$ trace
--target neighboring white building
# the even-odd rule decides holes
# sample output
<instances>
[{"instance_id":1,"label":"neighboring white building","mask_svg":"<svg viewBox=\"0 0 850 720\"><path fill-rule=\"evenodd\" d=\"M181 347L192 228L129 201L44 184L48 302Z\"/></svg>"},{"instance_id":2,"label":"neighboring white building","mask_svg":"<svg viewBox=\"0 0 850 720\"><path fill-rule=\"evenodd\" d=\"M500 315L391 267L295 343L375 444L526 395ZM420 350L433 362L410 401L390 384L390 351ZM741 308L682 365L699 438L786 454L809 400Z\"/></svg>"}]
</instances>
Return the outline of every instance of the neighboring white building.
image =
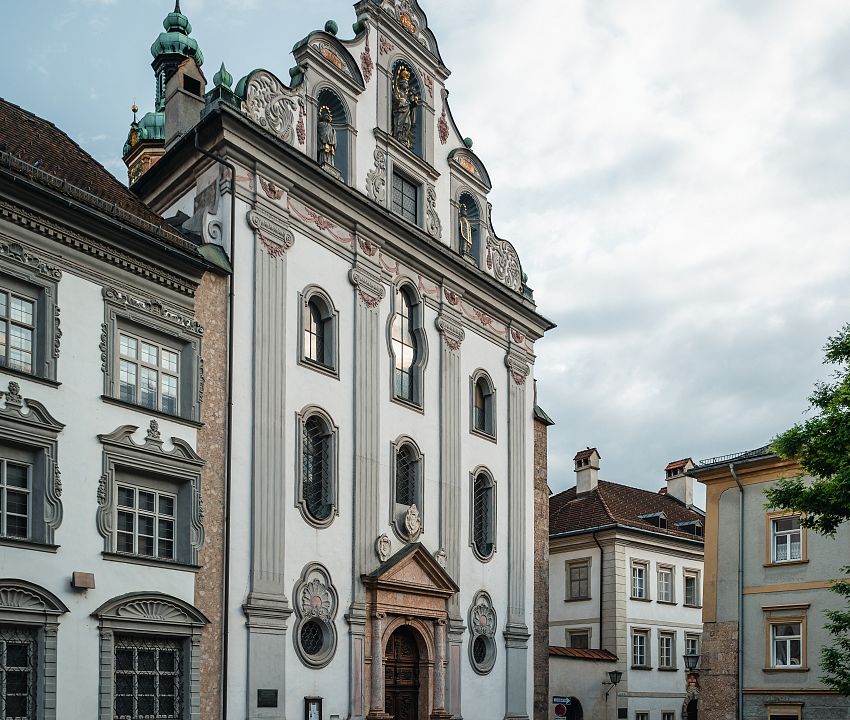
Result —
<instances>
[{"instance_id":1,"label":"neighboring white building","mask_svg":"<svg viewBox=\"0 0 850 720\"><path fill-rule=\"evenodd\" d=\"M207 554L222 530L222 467L211 456L222 441L220 428L202 398L206 362L207 397L215 395L225 358L204 335L205 312L216 309L212 297L199 298L201 279L211 268L194 245L163 221L54 125L0 99L0 717L31 720L167 717L196 720L203 716L202 689L216 701L219 674L200 667L217 661L220 627L215 625L221 582L220 554Z\"/></svg>"},{"instance_id":2,"label":"neighboring white building","mask_svg":"<svg viewBox=\"0 0 850 720\"><path fill-rule=\"evenodd\" d=\"M167 48L184 54L157 62L157 112L134 124L125 154L135 192L165 217L185 213L184 230L198 229L209 243L219 243L233 263L233 421L229 556L227 704L230 718L417 718L463 716L467 720L530 717L532 704L533 530L534 344L552 325L538 314L514 247L492 229L489 173L456 126L447 103L446 69L424 13L414 0L358 1L353 39L341 40L333 21L295 45L295 67L252 71L235 85L223 66L208 90L185 16L171 20Z\"/></svg>"},{"instance_id":3,"label":"neighboring white building","mask_svg":"<svg viewBox=\"0 0 850 720\"><path fill-rule=\"evenodd\" d=\"M702 627L701 614L703 555L703 513L693 506L693 480L688 474L692 461L671 462L666 469L667 486L657 493L597 479L601 455L592 447L575 456L576 486L550 498L550 646L601 649L617 655L616 668L623 673L621 682L609 695L607 707L617 707L617 717L633 720L671 720L681 718L686 685L682 656L690 651L698 651ZM550 664L550 690L553 695L576 696L584 709L573 717L604 718L607 673L588 662L582 663L580 674L575 663L553 658ZM586 672L595 675L588 686Z\"/></svg>"}]
</instances>

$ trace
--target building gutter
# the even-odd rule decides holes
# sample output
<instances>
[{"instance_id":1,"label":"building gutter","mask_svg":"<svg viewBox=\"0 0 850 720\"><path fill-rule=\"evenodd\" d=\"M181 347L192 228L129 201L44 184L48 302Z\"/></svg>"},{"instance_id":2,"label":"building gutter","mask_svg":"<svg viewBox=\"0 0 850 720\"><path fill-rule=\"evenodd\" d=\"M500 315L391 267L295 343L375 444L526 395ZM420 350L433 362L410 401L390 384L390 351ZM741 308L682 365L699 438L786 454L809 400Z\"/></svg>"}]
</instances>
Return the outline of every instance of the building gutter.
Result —
<instances>
[{"instance_id":1,"label":"building gutter","mask_svg":"<svg viewBox=\"0 0 850 720\"><path fill-rule=\"evenodd\" d=\"M736 716L738 720L742 720L743 714L742 702L743 698L743 656L742 658L744 630L743 593L744 570L743 566L744 554L744 489L735 470L734 463L729 463L729 470L738 487L740 496L739 513L738 556L738 591L737 595L738 633L737 650L738 654L737 681L737 707Z\"/></svg>"},{"instance_id":2,"label":"building gutter","mask_svg":"<svg viewBox=\"0 0 850 720\"><path fill-rule=\"evenodd\" d=\"M604 558L604 551L597 537L597 533L595 530L592 535L594 541L600 550L599 579L599 649L602 650L603 624L603 580Z\"/></svg>"},{"instance_id":3,"label":"building gutter","mask_svg":"<svg viewBox=\"0 0 850 720\"><path fill-rule=\"evenodd\" d=\"M225 478L224 527L222 609L222 620L221 635L222 639L221 668L220 714L221 720L227 720L228 706L228 679L227 675L229 659L228 645L229 621L230 555L229 551L230 537L230 517L233 456L232 449L233 431L233 369L234 345L232 337L235 319L235 251L236 184L237 170L235 164L200 147L197 126L194 130L194 148L203 156L229 169L231 173L230 204L230 242L231 246L230 259L231 272L228 276L228 318L226 334L228 348L227 367L227 390L225 440Z\"/></svg>"},{"instance_id":4,"label":"building gutter","mask_svg":"<svg viewBox=\"0 0 850 720\"><path fill-rule=\"evenodd\" d=\"M614 523L609 524L552 534L548 535L550 540L571 537L613 529L618 529L642 535L658 538L663 538L667 540L704 547L704 539L685 537L664 533L656 532L645 529Z\"/></svg>"}]
</instances>

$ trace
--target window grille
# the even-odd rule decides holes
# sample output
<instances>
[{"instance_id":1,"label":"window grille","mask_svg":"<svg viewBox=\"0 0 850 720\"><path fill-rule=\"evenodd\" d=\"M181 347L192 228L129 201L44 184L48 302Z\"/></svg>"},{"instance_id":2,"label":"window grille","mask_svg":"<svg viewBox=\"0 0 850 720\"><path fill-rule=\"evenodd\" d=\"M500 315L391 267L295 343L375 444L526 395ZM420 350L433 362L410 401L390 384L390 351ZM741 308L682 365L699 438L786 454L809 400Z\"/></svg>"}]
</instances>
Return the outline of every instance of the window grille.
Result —
<instances>
[{"instance_id":1,"label":"window grille","mask_svg":"<svg viewBox=\"0 0 850 720\"><path fill-rule=\"evenodd\" d=\"M772 520L773 538L773 562L782 562L797 561L802 559L801 529L799 516L780 518Z\"/></svg>"},{"instance_id":2,"label":"window grille","mask_svg":"<svg viewBox=\"0 0 850 720\"><path fill-rule=\"evenodd\" d=\"M124 485L117 485L117 496L116 552L171 560L175 558L176 495Z\"/></svg>"},{"instance_id":3,"label":"window grille","mask_svg":"<svg viewBox=\"0 0 850 720\"><path fill-rule=\"evenodd\" d=\"M36 720L37 714L37 647L34 629L15 626L0 626L0 717L4 720Z\"/></svg>"},{"instance_id":4,"label":"window grille","mask_svg":"<svg viewBox=\"0 0 850 720\"><path fill-rule=\"evenodd\" d=\"M305 354L307 358L324 365L328 365L326 354L326 320L318 304L315 300L308 301L307 315L307 319L304 338Z\"/></svg>"},{"instance_id":5,"label":"window grille","mask_svg":"<svg viewBox=\"0 0 850 720\"><path fill-rule=\"evenodd\" d=\"M34 341L36 333L36 305L34 301L5 290L0 290L0 365L27 373L33 373L34 347Z\"/></svg>"},{"instance_id":6,"label":"window grille","mask_svg":"<svg viewBox=\"0 0 850 720\"><path fill-rule=\"evenodd\" d=\"M179 360L179 352L174 349L122 331L119 335L119 399L153 409L172 414L178 414Z\"/></svg>"},{"instance_id":7,"label":"window grille","mask_svg":"<svg viewBox=\"0 0 850 720\"><path fill-rule=\"evenodd\" d=\"M487 643L485 637L481 635L478 635L473 642L473 660L478 665L483 665L483 664L487 657Z\"/></svg>"},{"instance_id":8,"label":"window grille","mask_svg":"<svg viewBox=\"0 0 850 720\"><path fill-rule=\"evenodd\" d=\"M493 489L489 479L483 473L475 478L473 497L473 539L476 550L483 557L489 557L493 549L492 503Z\"/></svg>"},{"instance_id":9,"label":"window grille","mask_svg":"<svg viewBox=\"0 0 850 720\"><path fill-rule=\"evenodd\" d=\"M302 625L300 632L300 641L302 648L307 655L316 656L321 653L324 646L324 633L320 624L314 620L309 620Z\"/></svg>"},{"instance_id":10,"label":"window grille","mask_svg":"<svg viewBox=\"0 0 850 720\"><path fill-rule=\"evenodd\" d=\"M418 220L418 190L417 186L398 173L393 173L392 198L392 208L393 212L410 222L416 224Z\"/></svg>"},{"instance_id":11,"label":"window grille","mask_svg":"<svg viewBox=\"0 0 850 720\"><path fill-rule=\"evenodd\" d=\"M0 459L0 536L20 538L29 538L30 503L31 491L31 465Z\"/></svg>"},{"instance_id":12,"label":"window grille","mask_svg":"<svg viewBox=\"0 0 850 720\"><path fill-rule=\"evenodd\" d=\"M589 567L587 562L574 563L569 565L570 583L570 598L573 599L589 597Z\"/></svg>"},{"instance_id":13,"label":"window grille","mask_svg":"<svg viewBox=\"0 0 850 720\"><path fill-rule=\"evenodd\" d=\"M418 467L418 461L412 448L408 445L404 445L397 450L396 456L395 499L396 504L410 506L417 503Z\"/></svg>"},{"instance_id":14,"label":"window grille","mask_svg":"<svg viewBox=\"0 0 850 720\"><path fill-rule=\"evenodd\" d=\"M114 720L178 720L183 718L184 701L183 686L183 650L180 643L164 638L124 637L115 639Z\"/></svg>"},{"instance_id":15,"label":"window grille","mask_svg":"<svg viewBox=\"0 0 850 720\"><path fill-rule=\"evenodd\" d=\"M416 391L414 379L414 365L418 359L417 340L414 333L417 325L416 309L408 291L400 288L396 293L395 316L392 327L392 345L395 363L394 376L394 391L396 396L411 402L416 402Z\"/></svg>"},{"instance_id":16,"label":"window grille","mask_svg":"<svg viewBox=\"0 0 850 720\"><path fill-rule=\"evenodd\" d=\"M325 423L320 417L313 415L303 423L303 445L302 449L303 469L303 494L307 511L315 520L322 521L329 517L332 511L331 492L331 438Z\"/></svg>"}]
</instances>

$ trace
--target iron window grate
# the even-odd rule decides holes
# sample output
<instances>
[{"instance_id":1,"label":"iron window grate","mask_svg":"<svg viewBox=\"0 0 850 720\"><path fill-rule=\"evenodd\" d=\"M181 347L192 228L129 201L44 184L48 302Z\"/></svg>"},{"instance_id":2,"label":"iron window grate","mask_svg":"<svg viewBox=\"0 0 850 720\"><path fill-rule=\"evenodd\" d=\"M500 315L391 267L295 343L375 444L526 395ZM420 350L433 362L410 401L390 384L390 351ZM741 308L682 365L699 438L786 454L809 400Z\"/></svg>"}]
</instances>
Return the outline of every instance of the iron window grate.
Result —
<instances>
[{"instance_id":1,"label":"iron window grate","mask_svg":"<svg viewBox=\"0 0 850 720\"><path fill-rule=\"evenodd\" d=\"M331 440L324 423L319 417L313 416L306 420L303 427L303 493L308 513L316 520L326 520L330 515L332 510L330 485L331 457Z\"/></svg>"},{"instance_id":2,"label":"iron window grate","mask_svg":"<svg viewBox=\"0 0 850 720\"><path fill-rule=\"evenodd\" d=\"M37 645L34 629L16 626L0 626L0 717L4 720L35 720L37 716Z\"/></svg>"},{"instance_id":3,"label":"iron window grate","mask_svg":"<svg viewBox=\"0 0 850 720\"><path fill-rule=\"evenodd\" d=\"M411 448L406 445L398 449L396 456L395 501L398 505L410 506L416 503L417 487L417 461Z\"/></svg>"},{"instance_id":4,"label":"iron window grate","mask_svg":"<svg viewBox=\"0 0 850 720\"><path fill-rule=\"evenodd\" d=\"M149 638L124 637L116 640L115 653L114 720L180 720L183 716L184 701L183 692L183 651L180 642L161 638Z\"/></svg>"},{"instance_id":5,"label":"iron window grate","mask_svg":"<svg viewBox=\"0 0 850 720\"><path fill-rule=\"evenodd\" d=\"M478 553L485 557L491 554L493 546L491 538L492 534L491 529L492 524L491 517L491 502L492 488L485 476L478 476L475 481L473 497L473 540Z\"/></svg>"}]
</instances>

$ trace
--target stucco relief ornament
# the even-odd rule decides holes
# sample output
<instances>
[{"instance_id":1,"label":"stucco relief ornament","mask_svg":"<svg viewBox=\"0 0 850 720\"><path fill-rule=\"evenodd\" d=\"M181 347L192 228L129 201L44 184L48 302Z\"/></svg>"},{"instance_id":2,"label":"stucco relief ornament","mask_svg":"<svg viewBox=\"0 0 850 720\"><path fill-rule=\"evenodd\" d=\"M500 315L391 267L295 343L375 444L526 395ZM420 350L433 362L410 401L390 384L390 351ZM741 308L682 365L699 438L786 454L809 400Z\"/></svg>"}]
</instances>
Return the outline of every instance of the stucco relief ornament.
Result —
<instances>
[{"instance_id":1,"label":"stucco relief ornament","mask_svg":"<svg viewBox=\"0 0 850 720\"><path fill-rule=\"evenodd\" d=\"M298 103L299 107L298 124L297 122L296 133L300 145L304 145L306 140L305 113L305 109L303 100L299 99Z\"/></svg>"},{"instance_id":2,"label":"stucco relief ornament","mask_svg":"<svg viewBox=\"0 0 850 720\"><path fill-rule=\"evenodd\" d=\"M386 186L387 182L386 178L387 158L386 154L381 148L377 148L374 152L374 167L368 171L366 179L368 197L372 200L381 204L385 203L386 195Z\"/></svg>"},{"instance_id":3,"label":"stucco relief ornament","mask_svg":"<svg viewBox=\"0 0 850 720\"><path fill-rule=\"evenodd\" d=\"M264 192L269 199L276 200L280 200L283 195L283 189L278 187L273 181L267 181L260 176L260 184Z\"/></svg>"},{"instance_id":4,"label":"stucco relief ornament","mask_svg":"<svg viewBox=\"0 0 850 720\"><path fill-rule=\"evenodd\" d=\"M435 552L434 557L436 561L441 567L445 568L447 565L447 554L445 549L441 548Z\"/></svg>"},{"instance_id":5,"label":"stucco relief ornament","mask_svg":"<svg viewBox=\"0 0 850 720\"><path fill-rule=\"evenodd\" d=\"M449 130L445 105L444 105L439 119L437 123L439 137L441 144L446 145L449 135Z\"/></svg>"},{"instance_id":6,"label":"stucco relief ornament","mask_svg":"<svg viewBox=\"0 0 850 720\"><path fill-rule=\"evenodd\" d=\"M266 71L261 71L253 74L246 90L246 99L242 104L242 111L251 119L289 144L293 144L295 117L295 113L298 108L298 103L295 98L291 97L289 90L282 85L276 78Z\"/></svg>"},{"instance_id":7,"label":"stucco relief ornament","mask_svg":"<svg viewBox=\"0 0 850 720\"><path fill-rule=\"evenodd\" d=\"M8 387L5 393L5 401L7 405L11 405L21 407L23 403L20 391L20 387L19 383L13 381L8 383Z\"/></svg>"},{"instance_id":8,"label":"stucco relief ornament","mask_svg":"<svg viewBox=\"0 0 850 720\"><path fill-rule=\"evenodd\" d=\"M319 579L314 578L303 588L301 596L302 608L303 617L316 617L325 620L329 618L332 605L331 595L327 587Z\"/></svg>"},{"instance_id":9,"label":"stucco relief ornament","mask_svg":"<svg viewBox=\"0 0 850 720\"><path fill-rule=\"evenodd\" d=\"M375 551L377 556L382 563L387 561L389 559L392 550L391 545L391 540L387 534L382 534L375 540Z\"/></svg>"},{"instance_id":10,"label":"stucco relief ornament","mask_svg":"<svg viewBox=\"0 0 850 720\"><path fill-rule=\"evenodd\" d=\"M361 69L365 83L368 84L371 79L374 67L374 62L371 53L369 41L367 36L367 40L364 51L361 54Z\"/></svg>"},{"instance_id":11,"label":"stucco relief ornament","mask_svg":"<svg viewBox=\"0 0 850 720\"><path fill-rule=\"evenodd\" d=\"M387 39L386 36L381 35L379 44L381 54L386 54L393 51L395 48L394 44Z\"/></svg>"},{"instance_id":12,"label":"stucco relief ornament","mask_svg":"<svg viewBox=\"0 0 850 720\"><path fill-rule=\"evenodd\" d=\"M496 627L495 614L492 608L486 601L482 600L473 609L472 614L473 623L470 629L474 636L483 635L489 637L495 637Z\"/></svg>"},{"instance_id":13,"label":"stucco relief ornament","mask_svg":"<svg viewBox=\"0 0 850 720\"><path fill-rule=\"evenodd\" d=\"M146 440L150 440L157 441L161 440L161 433L159 429L159 423L155 420L150 420L149 428L146 434Z\"/></svg>"},{"instance_id":14,"label":"stucco relief ornament","mask_svg":"<svg viewBox=\"0 0 850 720\"><path fill-rule=\"evenodd\" d=\"M521 289L522 280L519 259L515 250L507 241L495 239L488 237L487 243L488 247L488 265L492 262L495 277L510 288L517 291Z\"/></svg>"},{"instance_id":15,"label":"stucco relief ornament","mask_svg":"<svg viewBox=\"0 0 850 720\"><path fill-rule=\"evenodd\" d=\"M436 209L436 191L434 187L429 185L427 188L426 199L426 215L427 229L430 235L439 240L442 235L442 227L439 215Z\"/></svg>"},{"instance_id":16,"label":"stucco relief ornament","mask_svg":"<svg viewBox=\"0 0 850 720\"><path fill-rule=\"evenodd\" d=\"M413 538L417 535L421 529L421 516L416 504L412 504L405 514L405 528L409 537Z\"/></svg>"},{"instance_id":17,"label":"stucco relief ornament","mask_svg":"<svg viewBox=\"0 0 850 720\"><path fill-rule=\"evenodd\" d=\"M395 139L413 151L414 144L416 116L416 108L420 103L419 97L410 86L411 71L404 64L400 64L393 79L392 86L392 128Z\"/></svg>"}]
</instances>

